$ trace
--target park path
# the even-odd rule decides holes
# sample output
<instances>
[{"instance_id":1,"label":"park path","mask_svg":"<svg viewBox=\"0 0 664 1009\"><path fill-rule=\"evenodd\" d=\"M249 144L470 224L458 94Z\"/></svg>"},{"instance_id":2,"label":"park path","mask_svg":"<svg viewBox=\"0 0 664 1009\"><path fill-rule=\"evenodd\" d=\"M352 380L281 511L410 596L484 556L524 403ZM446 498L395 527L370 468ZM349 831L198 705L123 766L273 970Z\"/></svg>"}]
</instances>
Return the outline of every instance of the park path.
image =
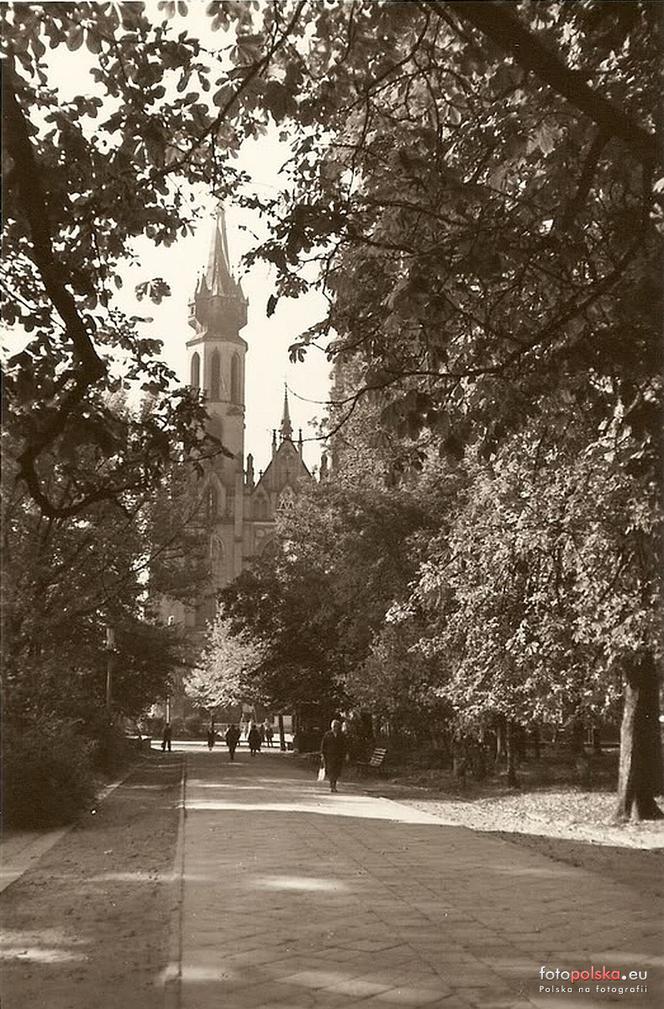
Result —
<instances>
[{"instance_id":1,"label":"park path","mask_svg":"<svg viewBox=\"0 0 664 1009\"><path fill-rule=\"evenodd\" d=\"M649 1008L662 1004L653 969L662 967L662 914L630 888L492 837L442 823L433 816L390 800L364 794L359 786L346 785L334 796L285 755L264 753L253 759L245 752L231 765L225 752L189 753L179 857L182 873L180 901L173 921L166 1001L168 1009L391 1009L396 1006L498 1009L532 1006L563 1009L620 1003ZM648 971L648 981L607 982L603 985L647 984L647 992L597 993L595 981L589 981L590 992L540 992L540 969L581 970L589 966Z\"/></svg>"}]
</instances>

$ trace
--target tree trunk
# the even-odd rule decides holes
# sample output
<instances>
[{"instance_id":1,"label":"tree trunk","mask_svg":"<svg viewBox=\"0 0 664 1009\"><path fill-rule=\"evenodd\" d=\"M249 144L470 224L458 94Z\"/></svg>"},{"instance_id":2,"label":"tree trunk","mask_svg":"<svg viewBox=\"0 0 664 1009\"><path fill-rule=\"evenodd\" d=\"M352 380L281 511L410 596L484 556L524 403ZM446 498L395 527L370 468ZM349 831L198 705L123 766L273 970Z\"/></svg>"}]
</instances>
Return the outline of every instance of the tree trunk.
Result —
<instances>
[{"instance_id":1,"label":"tree trunk","mask_svg":"<svg viewBox=\"0 0 664 1009\"><path fill-rule=\"evenodd\" d=\"M505 738L506 734L505 729L505 720L501 715L496 724L496 748L495 755L498 762L506 753Z\"/></svg>"},{"instance_id":2,"label":"tree trunk","mask_svg":"<svg viewBox=\"0 0 664 1009\"><path fill-rule=\"evenodd\" d=\"M571 752L573 757L578 757L584 754L585 725L582 721L576 720L571 724L570 743Z\"/></svg>"},{"instance_id":3,"label":"tree trunk","mask_svg":"<svg viewBox=\"0 0 664 1009\"><path fill-rule=\"evenodd\" d=\"M659 685L655 663L652 655L646 655L637 660L633 669L627 673L624 690L624 705L621 729L618 789L616 816L618 821L661 819L664 815L655 801L655 796L662 794L663 788L662 761L659 715Z\"/></svg>"},{"instance_id":4,"label":"tree trunk","mask_svg":"<svg viewBox=\"0 0 664 1009\"><path fill-rule=\"evenodd\" d=\"M516 768L517 764L516 753L515 724L510 720L507 722L506 733L507 776L507 784L511 787L518 788L519 784L516 773Z\"/></svg>"}]
</instances>

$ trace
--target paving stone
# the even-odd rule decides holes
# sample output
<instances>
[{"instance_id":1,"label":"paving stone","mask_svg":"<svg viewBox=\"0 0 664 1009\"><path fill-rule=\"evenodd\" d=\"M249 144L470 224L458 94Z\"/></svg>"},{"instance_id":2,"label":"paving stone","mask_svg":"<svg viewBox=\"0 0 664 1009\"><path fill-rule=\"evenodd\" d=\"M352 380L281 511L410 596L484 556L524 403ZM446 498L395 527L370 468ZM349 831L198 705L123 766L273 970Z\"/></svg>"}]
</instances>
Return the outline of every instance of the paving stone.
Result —
<instances>
[{"instance_id":1,"label":"paving stone","mask_svg":"<svg viewBox=\"0 0 664 1009\"><path fill-rule=\"evenodd\" d=\"M457 1009L573 1009L611 1003L574 995L572 1001L539 995L539 968L546 964L562 968L588 963L615 962L635 970L661 958L661 914L645 908L637 892L579 869L555 863L533 851L457 827L348 785L336 797L324 792L285 755L268 756L250 764L246 754L233 766L214 753L189 756L184 841L184 897L176 927L182 935L182 982L177 1009L390 1009L397 1006ZM632 996L634 1009L652 1009L659 1000Z\"/></svg>"}]
</instances>

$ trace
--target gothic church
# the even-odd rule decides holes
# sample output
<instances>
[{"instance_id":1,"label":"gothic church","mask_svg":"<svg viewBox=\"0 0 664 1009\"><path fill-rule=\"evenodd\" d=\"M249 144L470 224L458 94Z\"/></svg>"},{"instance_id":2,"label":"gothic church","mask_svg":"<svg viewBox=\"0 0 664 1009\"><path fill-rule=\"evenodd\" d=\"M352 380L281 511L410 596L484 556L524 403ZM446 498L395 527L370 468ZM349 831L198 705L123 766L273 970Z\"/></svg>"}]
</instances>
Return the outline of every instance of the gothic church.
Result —
<instances>
[{"instance_id":1,"label":"gothic church","mask_svg":"<svg viewBox=\"0 0 664 1009\"><path fill-rule=\"evenodd\" d=\"M302 431L294 441L286 390L280 428L273 431L270 462L256 481L252 454L245 455L245 361L248 345L239 333L247 323L247 302L240 284L233 276L229 258L224 209L218 208L206 271L199 279L189 307L189 324L195 332L187 342L190 385L204 392L210 430L232 454L232 458L219 456L206 479L205 493L210 534L210 559L211 581L208 595L194 611L173 603L171 610L177 623L200 628L214 616L215 592L239 575L248 561L268 549L274 534L274 524L278 505L296 496L299 483L313 479L302 458Z\"/></svg>"}]
</instances>

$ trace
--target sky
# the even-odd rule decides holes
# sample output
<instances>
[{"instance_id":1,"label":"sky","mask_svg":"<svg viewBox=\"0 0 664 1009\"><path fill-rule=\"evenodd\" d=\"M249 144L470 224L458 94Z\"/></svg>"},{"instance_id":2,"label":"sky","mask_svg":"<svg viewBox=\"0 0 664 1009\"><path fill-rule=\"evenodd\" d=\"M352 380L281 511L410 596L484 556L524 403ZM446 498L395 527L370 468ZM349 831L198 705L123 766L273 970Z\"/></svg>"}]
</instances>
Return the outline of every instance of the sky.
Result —
<instances>
[{"instance_id":1,"label":"sky","mask_svg":"<svg viewBox=\"0 0 664 1009\"><path fill-rule=\"evenodd\" d=\"M246 408L245 455L252 451L256 470L263 469L270 459L272 429L279 426L283 409L284 381L288 386L291 418L296 435L299 427L303 429L305 461L310 469L320 463L321 446L316 437L315 419L324 417L331 366L322 352L312 347L303 363L291 364L288 357L288 347L298 335L321 318L325 310L324 300L318 294L309 294L295 300L280 299L273 317L267 318L267 301L274 288L274 269L266 264L255 264L249 271L241 265L241 258L254 242L242 227L256 228L258 224L237 208L229 207L227 211L227 231L231 264L248 300L248 323L241 333L247 343L245 404ZM130 313L150 317L154 320L143 331L163 341L163 357L185 382L189 373L186 341L194 335L188 324L188 303L193 294L197 278L206 266L210 241L213 233L215 204L210 198L208 214L191 237L179 240L169 248L156 248L146 240L136 245L141 264L121 270L125 287L117 302ZM170 286L172 294L159 305L136 301L132 293L139 282L161 276ZM242 157L250 170L252 161L260 165L260 175L266 182L270 179L271 163L268 157L270 138Z\"/></svg>"},{"instance_id":2,"label":"sky","mask_svg":"<svg viewBox=\"0 0 664 1009\"><path fill-rule=\"evenodd\" d=\"M312 293L295 300L280 299L273 317L267 319L266 304L274 289L274 267L258 263L249 270L242 266L242 257L256 241L251 232L263 241L267 236L259 220L246 212L227 206L227 228L231 264L248 300L248 322L241 334L247 343L245 404L246 408L245 455L252 451L256 470L264 468L270 459L272 429L279 426L283 409L284 383L288 383L290 412L295 434L303 428L305 461L311 470L320 463L321 446L316 434L315 420L324 417L331 367L322 351L311 348L304 363L290 364L287 349L297 336L324 316L326 305L321 295ZM143 334L163 340L163 357L184 383L189 379L187 341L194 333L188 326L188 302L193 294L197 278L206 266L216 207L212 197L201 192L201 210L205 213L194 235L179 239L171 248L155 247L146 239L138 241L135 247L140 263L123 265L119 271L124 283L115 304L132 315L149 316L153 321L143 327ZM279 169L289 156L289 149L277 139L276 130L244 146L234 165L248 172L260 193L276 192L279 187ZM61 45L47 53L50 83L58 87L62 100L98 93L89 73L95 58L83 47L73 53ZM219 44L220 35L211 33L205 12L206 2L190 3L187 18L175 18L170 27L175 34L183 29L209 41L212 49ZM137 284L160 276L169 284L172 294L159 305L135 299L134 291ZM147 13L163 19L155 0L148 0ZM17 347L12 333L7 341L12 351Z\"/></svg>"}]
</instances>

